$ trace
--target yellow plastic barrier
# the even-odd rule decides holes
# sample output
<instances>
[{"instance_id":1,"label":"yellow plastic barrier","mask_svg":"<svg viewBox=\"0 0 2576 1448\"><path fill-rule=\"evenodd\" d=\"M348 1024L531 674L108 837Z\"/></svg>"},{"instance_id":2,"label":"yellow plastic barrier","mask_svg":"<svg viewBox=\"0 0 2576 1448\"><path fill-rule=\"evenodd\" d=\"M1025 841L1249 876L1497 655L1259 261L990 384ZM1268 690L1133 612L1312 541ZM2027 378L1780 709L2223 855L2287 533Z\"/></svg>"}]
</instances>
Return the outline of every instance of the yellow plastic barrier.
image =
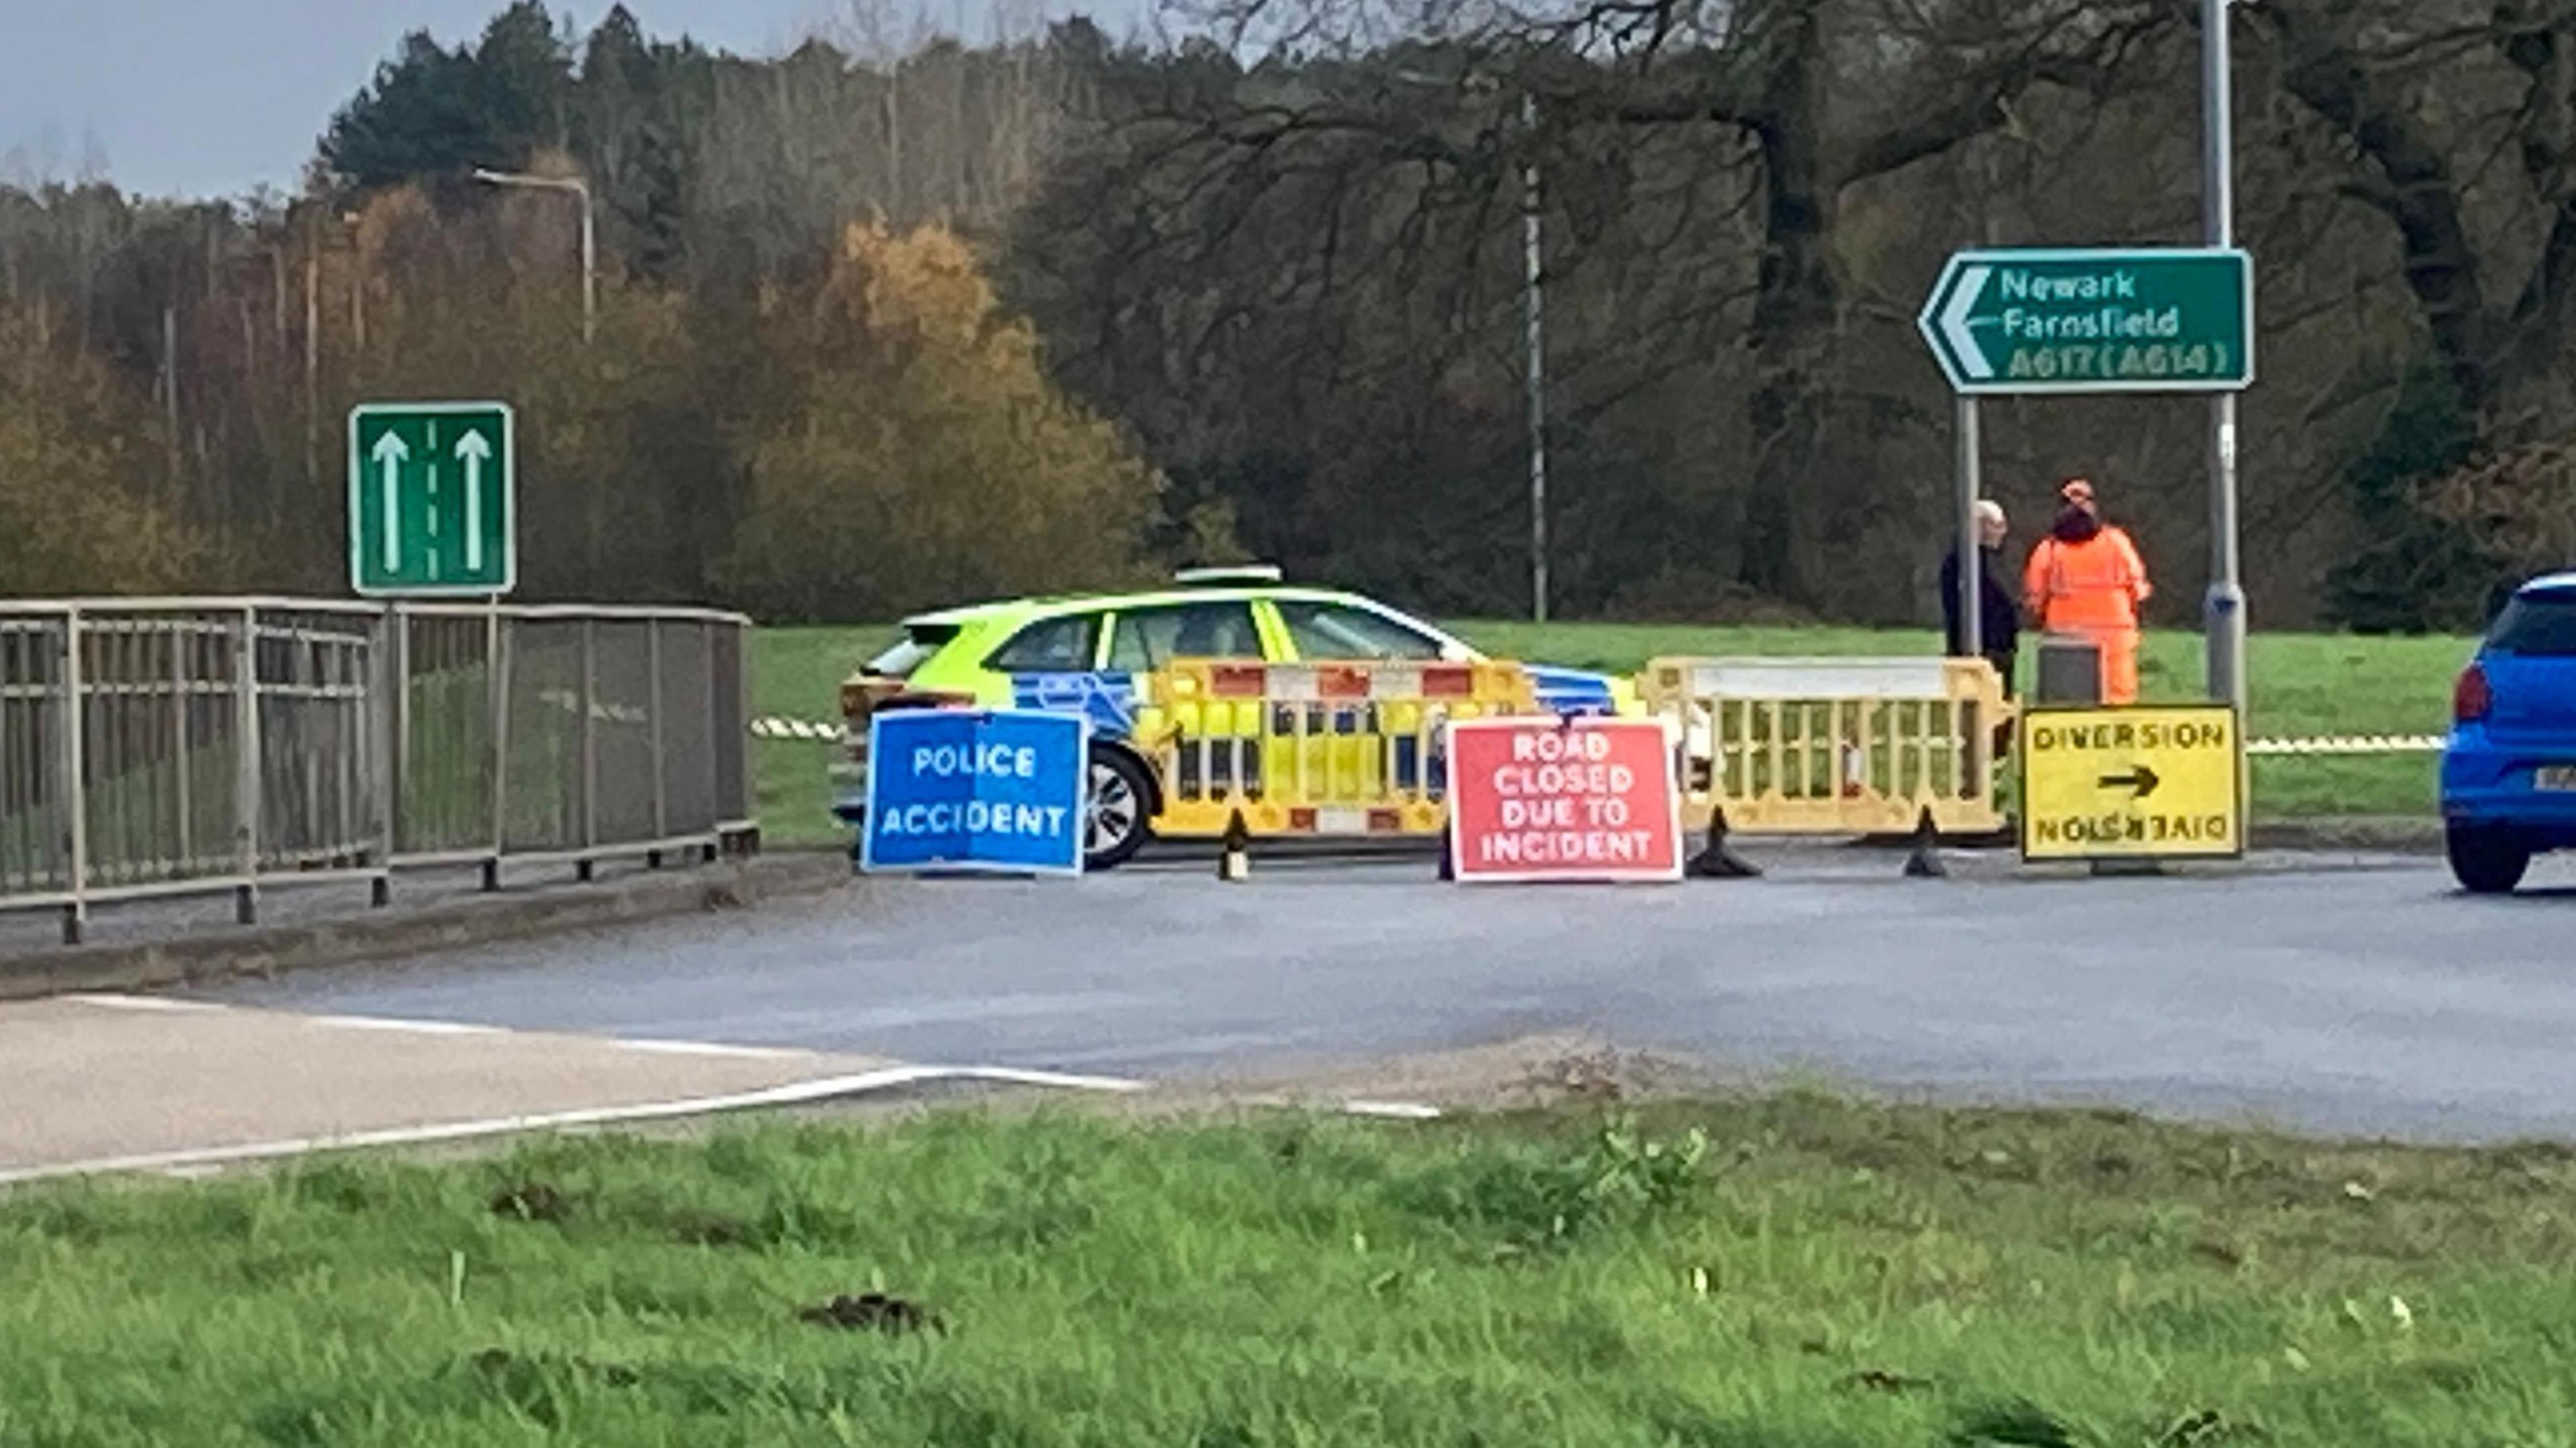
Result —
<instances>
[{"instance_id":1,"label":"yellow plastic barrier","mask_svg":"<svg viewBox=\"0 0 2576 1448\"><path fill-rule=\"evenodd\" d=\"M1151 675L1134 737L1157 772L1163 798L1152 828L1164 837L1213 837L1222 834L1237 810L1255 836L1437 835L1447 823L1444 726L1449 719L1538 712L1531 682L1517 663L1351 663L1249 664L1183 660Z\"/></svg>"},{"instance_id":2,"label":"yellow plastic barrier","mask_svg":"<svg viewBox=\"0 0 2576 1448\"><path fill-rule=\"evenodd\" d=\"M1672 720L1683 743L1684 828L1702 830L1721 808L1729 831L1759 834L1883 834L1916 829L1926 811L1942 833L1982 833L2002 827L1994 754L2000 726L2013 717L1998 674L1982 660L1927 658L1890 659L1658 658L1640 679L1640 694L1650 714Z\"/></svg>"}]
</instances>

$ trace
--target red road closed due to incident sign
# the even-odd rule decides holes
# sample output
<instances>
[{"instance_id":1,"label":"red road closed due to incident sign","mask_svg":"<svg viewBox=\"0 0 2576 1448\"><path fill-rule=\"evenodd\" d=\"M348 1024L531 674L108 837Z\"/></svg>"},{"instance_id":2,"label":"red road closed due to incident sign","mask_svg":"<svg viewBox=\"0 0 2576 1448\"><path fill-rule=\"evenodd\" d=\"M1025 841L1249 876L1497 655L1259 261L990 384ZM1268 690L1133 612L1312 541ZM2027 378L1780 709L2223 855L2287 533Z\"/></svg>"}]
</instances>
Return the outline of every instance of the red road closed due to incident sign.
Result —
<instances>
[{"instance_id":1,"label":"red road closed due to incident sign","mask_svg":"<svg viewBox=\"0 0 2576 1448\"><path fill-rule=\"evenodd\" d=\"M1679 880L1682 870L1678 806L1668 734L1661 720L1511 718L1454 721L1449 730L1452 864L1460 881L1590 881Z\"/></svg>"}]
</instances>

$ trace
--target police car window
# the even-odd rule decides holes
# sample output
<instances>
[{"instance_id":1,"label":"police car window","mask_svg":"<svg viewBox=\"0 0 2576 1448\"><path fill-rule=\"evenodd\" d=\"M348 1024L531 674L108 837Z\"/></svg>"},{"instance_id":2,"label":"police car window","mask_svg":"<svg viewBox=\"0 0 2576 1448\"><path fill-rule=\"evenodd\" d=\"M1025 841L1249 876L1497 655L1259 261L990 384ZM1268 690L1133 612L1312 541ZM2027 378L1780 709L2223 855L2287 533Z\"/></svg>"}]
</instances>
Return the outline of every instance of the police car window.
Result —
<instances>
[{"instance_id":1,"label":"police car window","mask_svg":"<svg viewBox=\"0 0 2576 1448\"><path fill-rule=\"evenodd\" d=\"M987 661L987 667L1001 672L1024 673L1088 671L1093 667L1095 641L1099 622L1098 615L1079 614L1041 620L1026 626Z\"/></svg>"},{"instance_id":2,"label":"police car window","mask_svg":"<svg viewBox=\"0 0 2576 1448\"><path fill-rule=\"evenodd\" d=\"M2523 656L2576 657L2576 590L2547 590L2519 595L2510 602L2489 634L2489 647L2498 652Z\"/></svg>"},{"instance_id":3,"label":"police car window","mask_svg":"<svg viewBox=\"0 0 2576 1448\"><path fill-rule=\"evenodd\" d=\"M1120 612L1116 617L1108 666L1117 671L1151 671L1177 658L1262 658L1262 650L1249 605L1240 601L1196 603Z\"/></svg>"},{"instance_id":4,"label":"police car window","mask_svg":"<svg viewBox=\"0 0 2576 1448\"><path fill-rule=\"evenodd\" d=\"M1383 660L1428 661L1443 657L1440 643L1432 637L1371 611L1316 601L1280 600L1276 605L1301 658L1329 660Z\"/></svg>"}]
</instances>

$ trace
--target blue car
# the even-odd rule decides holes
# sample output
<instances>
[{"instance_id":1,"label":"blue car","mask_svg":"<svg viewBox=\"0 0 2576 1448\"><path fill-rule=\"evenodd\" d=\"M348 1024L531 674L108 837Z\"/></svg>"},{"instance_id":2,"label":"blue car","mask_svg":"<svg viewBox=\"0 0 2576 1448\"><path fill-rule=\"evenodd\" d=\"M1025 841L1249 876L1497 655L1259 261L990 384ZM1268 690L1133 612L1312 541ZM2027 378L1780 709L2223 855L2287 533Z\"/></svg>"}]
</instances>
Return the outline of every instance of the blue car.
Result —
<instances>
[{"instance_id":1,"label":"blue car","mask_svg":"<svg viewBox=\"0 0 2576 1448\"><path fill-rule=\"evenodd\" d=\"M2453 729L2447 741L2441 771L2441 799L2450 864L2463 889L2478 894L2505 894L2519 886L2535 854L2576 847L2576 571L2541 577L2523 585L2504 608L2456 685Z\"/></svg>"}]
</instances>

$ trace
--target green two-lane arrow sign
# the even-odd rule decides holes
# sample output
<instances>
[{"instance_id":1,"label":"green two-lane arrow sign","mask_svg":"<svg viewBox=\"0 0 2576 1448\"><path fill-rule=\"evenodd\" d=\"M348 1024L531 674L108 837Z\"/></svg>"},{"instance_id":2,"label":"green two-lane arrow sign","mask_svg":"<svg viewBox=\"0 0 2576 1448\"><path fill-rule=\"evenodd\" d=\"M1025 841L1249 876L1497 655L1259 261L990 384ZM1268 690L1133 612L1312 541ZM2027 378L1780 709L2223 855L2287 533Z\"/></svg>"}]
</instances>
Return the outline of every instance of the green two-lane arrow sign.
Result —
<instances>
[{"instance_id":1,"label":"green two-lane arrow sign","mask_svg":"<svg viewBox=\"0 0 2576 1448\"><path fill-rule=\"evenodd\" d=\"M515 437L513 412L507 404L495 402L371 403L354 407L349 418L349 551L352 588L363 596L498 595L515 588Z\"/></svg>"},{"instance_id":2,"label":"green two-lane arrow sign","mask_svg":"<svg viewBox=\"0 0 2576 1448\"><path fill-rule=\"evenodd\" d=\"M2002 250L1957 252L1949 259L1918 319L1918 327L1955 391L1964 394L2215 392L2241 390L2254 380L2251 256L2236 249L2143 248L2126 250Z\"/></svg>"}]
</instances>

